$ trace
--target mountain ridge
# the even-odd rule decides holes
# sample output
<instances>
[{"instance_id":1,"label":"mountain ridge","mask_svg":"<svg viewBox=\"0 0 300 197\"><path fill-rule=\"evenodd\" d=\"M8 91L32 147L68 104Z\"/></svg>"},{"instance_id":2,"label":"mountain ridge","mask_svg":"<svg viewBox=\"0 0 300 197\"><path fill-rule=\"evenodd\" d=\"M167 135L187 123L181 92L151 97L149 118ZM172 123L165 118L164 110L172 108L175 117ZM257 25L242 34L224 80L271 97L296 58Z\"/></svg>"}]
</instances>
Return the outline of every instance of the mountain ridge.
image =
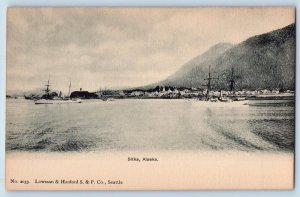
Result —
<instances>
[{"instance_id":1,"label":"mountain ridge","mask_svg":"<svg viewBox=\"0 0 300 197\"><path fill-rule=\"evenodd\" d=\"M220 43L211 47L205 52L189 61L173 74L162 81L145 86L145 87L164 86L198 87L202 87L205 83L204 79L207 78L209 65L211 67L212 75L219 78L219 80L215 80L215 89L224 89L228 88L228 78L233 67L237 76L236 79L237 88L242 89L295 89L295 24L293 23L285 27L262 34L251 37L238 44L234 45L227 43Z\"/></svg>"}]
</instances>

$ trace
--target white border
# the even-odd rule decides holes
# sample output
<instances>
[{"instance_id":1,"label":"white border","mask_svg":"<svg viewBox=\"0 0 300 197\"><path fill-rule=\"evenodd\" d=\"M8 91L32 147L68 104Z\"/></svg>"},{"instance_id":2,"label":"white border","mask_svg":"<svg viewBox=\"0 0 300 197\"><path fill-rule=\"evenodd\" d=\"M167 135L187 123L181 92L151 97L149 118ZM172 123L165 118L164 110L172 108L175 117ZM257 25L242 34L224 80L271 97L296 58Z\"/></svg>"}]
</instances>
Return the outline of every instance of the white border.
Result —
<instances>
[{"instance_id":1,"label":"white border","mask_svg":"<svg viewBox=\"0 0 300 197\"><path fill-rule=\"evenodd\" d=\"M7 7L16 6L23 6L36 7L47 6L64 7L87 6L102 6L117 7L126 6L124 7L141 6L145 7L148 6L154 7L163 6L167 7L184 6L267 6L294 6L298 9L300 5L300 1L294 0L201 0L143 0L145 1L137 0L70 0L41 0L37 1L33 0L0 0L0 136L1 151L0 154L0 187L0 196L23 196L49 196L53 195L58 196L72 195L73 197L86 195L97 196L120 196L153 196L153 195L174 197L183 195L196 196L209 196L213 197L218 196L226 197L241 196L255 196L257 197L262 196L267 197L272 196L300 196L299 173L297 166L299 163L299 131L297 124L296 125L296 150L295 189L292 191L282 191L278 190L274 191L269 190L267 191L213 191L117 191L109 192L101 191L53 192L48 191L34 192L6 192L4 186L5 167L4 163L5 159L5 100L6 46L6 11ZM298 69L300 50L298 49L299 43L299 32L297 28L297 56L296 60L297 64L296 69L296 103L299 102L299 98L298 93L300 88L299 85L299 80L300 70ZM298 116L299 106L296 104L296 123L300 120ZM296 21L296 28L299 24L298 19ZM299 14L298 10L296 10L297 19Z\"/></svg>"}]
</instances>

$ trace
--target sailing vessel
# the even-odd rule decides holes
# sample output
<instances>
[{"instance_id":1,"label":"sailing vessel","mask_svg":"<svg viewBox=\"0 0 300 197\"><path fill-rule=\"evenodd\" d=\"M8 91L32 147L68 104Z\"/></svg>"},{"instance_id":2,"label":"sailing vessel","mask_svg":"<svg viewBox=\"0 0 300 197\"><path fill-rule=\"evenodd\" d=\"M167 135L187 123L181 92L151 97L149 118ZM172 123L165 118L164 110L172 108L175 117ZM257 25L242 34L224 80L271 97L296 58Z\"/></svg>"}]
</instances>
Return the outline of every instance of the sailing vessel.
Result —
<instances>
[{"instance_id":1,"label":"sailing vessel","mask_svg":"<svg viewBox=\"0 0 300 197\"><path fill-rule=\"evenodd\" d=\"M199 105L212 106L226 107L231 106L247 106L248 101L242 98L236 97L234 97L235 85L235 78L233 68L232 69L231 77L230 82L230 88L233 95L230 96L232 97L224 96L223 97L223 92L221 89L219 97L213 96L210 94L212 90L212 80L216 79L220 79L212 76L210 66L209 67L209 71L208 76L209 77L204 80L207 80L207 83L208 84L202 85L207 87L205 97L200 98L195 104Z\"/></svg>"},{"instance_id":2,"label":"sailing vessel","mask_svg":"<svg viewBox=\"0 0 300 197\"><path fill-rule=\"evenodd\" d=\"M207 101L215 102L219 101L217 99L212 97L210 94L210 93L212 89L212 80L215 79L219 79L214 77L211 74L211 66L209 66L209 69L208 78L204 79L207 80L207 83L208 84L202 85L207 87L205 99Z\"/></svg>"},{"instance_id":3,"label":"sailing vessel","mask_svg":"<svg viewBox=\"0 0 300 197\"><path fill-rule=\"evenodd\" d=\"M58 94L54 92L51 92L49 88L50 86L49 80L48 78L48 83L44 86L46 86L45 93L41 98L35 101L35 104L59 104L76 103L81 103L81 100L79 99L71 99L69 96L70 94L71 82L70 80L69 90L68 97L64 98L62 98L61 93L60 91L60 95L56 95Z\"/></svg>"}]
</instances>

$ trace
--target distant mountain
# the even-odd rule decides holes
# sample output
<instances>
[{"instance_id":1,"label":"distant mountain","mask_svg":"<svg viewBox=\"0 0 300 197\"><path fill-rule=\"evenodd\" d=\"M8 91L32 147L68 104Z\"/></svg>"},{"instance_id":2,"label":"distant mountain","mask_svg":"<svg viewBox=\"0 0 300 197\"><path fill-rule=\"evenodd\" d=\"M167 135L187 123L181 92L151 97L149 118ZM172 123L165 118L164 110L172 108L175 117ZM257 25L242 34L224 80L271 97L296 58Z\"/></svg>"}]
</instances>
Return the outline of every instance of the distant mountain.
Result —
<instances>
[{"instance_id":1,"label":"distant mountain","mask_svg":"<svg viewBox=\"0 0 300 197\"><path fill-rule=\"evenodd\" d=\"M236 79L236 87L239 89L273 89L277 88L282 89L294 89L295 87L295 36L295 24L292 24L284 28L260 35L252 37L239 44L235 45L224 43L218 44L210 48L208 51L186 63L182 68L166 79L160 82L146 86L151 87L158 85L189 87L200 87L206 83L205 78L207 78L209 66L211 66L211 71L213 76L219 78L219 79L214 80L214 87L224 89L229 88L229 79L232 68L234 68Z\"/></svg>"}]
</instances>

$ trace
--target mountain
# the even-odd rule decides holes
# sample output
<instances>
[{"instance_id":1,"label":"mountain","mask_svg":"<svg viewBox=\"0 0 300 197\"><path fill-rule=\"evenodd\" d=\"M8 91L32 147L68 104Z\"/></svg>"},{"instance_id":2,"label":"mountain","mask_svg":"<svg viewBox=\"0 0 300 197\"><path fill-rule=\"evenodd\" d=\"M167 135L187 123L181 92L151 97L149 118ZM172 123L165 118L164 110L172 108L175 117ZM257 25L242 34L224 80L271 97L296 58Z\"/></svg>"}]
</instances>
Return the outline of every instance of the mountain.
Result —
<instances>
[{"instance_id":1,"label":"mountain","mask_svg":"<svg viewBox=\"0 0 300 197\"><path fill-rule=\"evenodd\" d=\"M208 51L186 63L182 68L166 79L160 82L149 85L152 87L157 85L166 86L195 87L200 87L206 83L205 78L207 78L209 66L211 66L211 72L213 76L220 79L214 80L214 87L216 88L229 89L229 76L233 67L236 78L236 88L239 89L295 89L295 43L295 24L292 24L281 29L252 37L236 45L225 43L218 44L210 48Z\"/></svg>"}]
</instances>

